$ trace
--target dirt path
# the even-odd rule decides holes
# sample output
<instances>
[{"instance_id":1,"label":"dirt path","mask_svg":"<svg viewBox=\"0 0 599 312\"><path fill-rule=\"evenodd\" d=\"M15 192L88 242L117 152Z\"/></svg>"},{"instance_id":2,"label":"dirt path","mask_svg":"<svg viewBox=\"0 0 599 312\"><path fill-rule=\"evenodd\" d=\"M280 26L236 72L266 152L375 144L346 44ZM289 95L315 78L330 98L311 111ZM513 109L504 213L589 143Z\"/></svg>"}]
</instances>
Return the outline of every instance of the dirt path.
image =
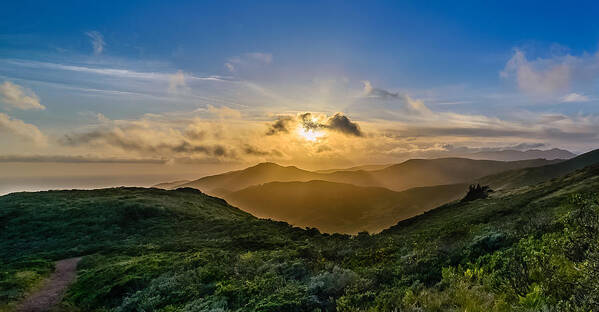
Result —
<instances>
[{"instance_id":1,"label":"dirt path","mask_svg":"<svg viewBox=\"0 0 599 312\"><path fill-rule=\"evenodd\" d=\"M36 312L49 311L61 301L68 287L76 278L76 273L77 265L81 258L76 258L64 259L56 262L55 271L48 279L43 282L42 288L28 296L17 309L18 312Z\"/></svg>"}]
</instances>

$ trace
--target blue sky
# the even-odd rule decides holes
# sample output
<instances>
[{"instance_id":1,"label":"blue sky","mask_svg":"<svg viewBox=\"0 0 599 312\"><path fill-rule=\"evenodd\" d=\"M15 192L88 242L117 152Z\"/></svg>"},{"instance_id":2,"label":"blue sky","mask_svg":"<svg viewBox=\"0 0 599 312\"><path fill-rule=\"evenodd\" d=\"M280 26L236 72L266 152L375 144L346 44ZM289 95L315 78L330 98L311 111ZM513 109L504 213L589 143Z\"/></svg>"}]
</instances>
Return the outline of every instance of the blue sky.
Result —
<instances>
[{"instance_id":1,"label":"blue sky","mask_svg":"<svg viewBox=\"0 0 599 312\"><path fill-rule=\"evenodd\" d=\"M99 159L205 163L252 163L266 160L310 166L398 161L411 157L436 157L455 154L457 150L505 149L515 146L560 147L581 153L597 147L599 127L599 23L597 2L445 1L176 1L10 1L0 13L0 143L11 148L0 153L5 161L23 159L54 159L68 155L95 161ZM360 136L333 126L337 112L362 129ZM289 127L276 135L263 136L278 122ZM308 112L315 116L311 124L297 116ZM366 151L376 151L375 159Z\"/></svg>"}]
</instances>

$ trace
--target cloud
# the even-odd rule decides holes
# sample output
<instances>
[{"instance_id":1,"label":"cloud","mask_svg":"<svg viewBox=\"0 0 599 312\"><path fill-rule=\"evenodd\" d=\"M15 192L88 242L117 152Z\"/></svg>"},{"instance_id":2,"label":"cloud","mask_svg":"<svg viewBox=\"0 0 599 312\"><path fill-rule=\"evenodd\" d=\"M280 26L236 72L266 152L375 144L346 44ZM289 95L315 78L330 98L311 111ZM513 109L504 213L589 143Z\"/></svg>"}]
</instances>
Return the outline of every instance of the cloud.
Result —
<instances>
[{"instance_id":1,"label":"cloud","mask_svg":"<svg viewBox=\"0 0 599 312\"><path fill-rule=\"evenodd\" d=\"M235 66L232 64L228 62L224 64L224 65L227 69L229 72L234 72L235 70Z\"/></svg>"},{"instance_id":2,"label":"cloud","mask_svg":"<svg viewBox=\"0 0 599 312\"><path fill-rule=\"evenodd\" d=\"M276 121L274 123L270 125L268 131L267 129L266 135L273 135L281 133L288 133L290 128L290 125L295 122L295 118L291 116L278 116Z\"/></svg>"},{"instance_id":3,"label":"cloud","mask_svg":"<svg viewBox=\"0 0 599 312\"><path fill-rule=\"evenodd\" d=\"M9 81L5 81L4 83L0 85L0 101L11 107L12 107L24 110L28 110L32 109L39 110L43 110L46 108L41 104L37 95L32 91L26 90L20 86L13 83Z\"/></svg>"},{"instance_id":4,"label":"cloud","mask_svg":"<svg viewBox=\"0 0 599 312\"><path fill-rule=\"evenodd\" d=\"M249 53L245 53L239 56L230 57L224 64L228 71L233 73L237 71L241 67L253 66L272 63L273 59L273 55L269 53L257 52L251 52Z\"/></svg>"},{"instance_id":5,"label":"cloud","mask_svg":"<svg viewBox=\"0 0 599 312\"><path fill-rule=\"evenodd\" d=\"M245 145L243 149L244 153L248 155L261 156L266 156L270 154L269 152L261 150L253 146L249 145Z\"/></svg>"},{"instance_id":6,"label":"cloud","mask_svg":"<svg viewBox=\"0 0 599 312\"><path fill-rule=\"evenodd\" d=\"M575 93L570 93L560 98L561 102L567 103L572 102L587 102L591 100L586 96L581 94Z\"/></svg>"},{"instance_id":7,"label":"cloud","mask_svg":"<svg viewBox=\"0 0 599 312\"><path fill-rule=\"evenodd\" d=\"M251 53L246 53L245 56L251 59L253 59L263 63L270 64L272 61L272 54L268 53L257 52L253 52Z\"/></svg>"},{"instance_id":8,"label":"cloud","mask_svg":"<svg viewBox=\"0 0 599 312\"><path fill-rule=\"evenodd\" d=\"M160 156L164 155L181 154L191 154L200 153L209 156L230 156L235 154L228 151L224 146L217 144L208 145L194 143L174 135L173 138L162 140L151 139L145 140L141 139L144 132L138 130L134 131L124 128L118 128L105 129L75 134L66 134L59 142L66 146L79 146L83 145L100 146L104 145L117 148L127 152L135 152L141 154L148 153ZM149 131L145 134L151 136L153 132Z\"/></svg>"},{"instance_id":9,"label":"cloud","mask_svg":"<svg viewBox=\"0 0 599 312\"><path fill-rule=\"evenodd\" d=\"M96 148L109 147L125 152L138 154L147 157L148 155L163 158L171 158L175 156L193 156L197 154L214 157L235 157L234 151L217 142L201 142L206 134L198 127L192 127L194 123L189 124L185 132L176 128L172 128L169 123L154 122L147 120L138 120L136 121L112 121L109 125L104 125L90 131L65 134L59 141L60 145L73 147L84 146Z\"/></svg>"},{"instance_id":10,"label":"cloud","mask_svg":"<svg viewBox=\"0 0 599 312\"><path fill-rule=\"evenodd\" d=\"M361 82L364 84L363 91L366 97L378 98L389 99L398 98L400 94L396 93L393 93L383 89L375 88L372 85L370 81L365 80Z\"/></svg>"},{"instance_id":11,"label":"cloud","mask_svg":"<svg viewBox=\"0 0 599 312\"><path fill-rule=\"evenodd\" d=\"M339 112L330 117L318 115L308 112L299 114L295 117L291 116L279 116L275 122L270 125L265 135L272 135L280 133L289 133L289 130L297 124L306 130L320 130L324 129L341 133L346 135L359 137L364 136L358 124L352 121L346 116Z\"/></svg>"},{"instance_id":12,"label":"cloud","mask_svg":"<svg viewBox=\"0 0 599 312\"><path fill-rule=\"evenodd\" d=\"M230 108L226 106L214 107L216 106L208 105L208 111L213 114L217 116L221 119L241 119L242 117L242 113L238 110Z\"/></svg>"},{"instance_id":13,"label":"cloud","mask_svg":"<svg viewBox=\"0 0 599 312\"><path fill-rule=\"evenodd\" d=\"M531 95L538 96L551 97L558 93L570 90L571 87L576 84L587 84L596 80L599 75L599 52L592 55L586 54L579 56L574 56L569 54L555 55L545 58L538 58L530 61L523 50L516 48L504 68L500 73L501 77L507 79L514 79L519 89L524 92Z\"/></svg>"},{"instance_id":14,"label":"cloud","mask_svg":"<svg viewBox=\"0 0 599 312\"><path fill-rule=\"evenodd\" d=\"M342 133L359 137L363 135L357 123L353 122L346 116L341 113L337 113L329 118L328 121L327 127L332 130L341 132Z\"/></svg>"},{"instance_id":15,"label":"cloud","mask_svg":"<svg viewBox=\"0 0 599 312\"><path fill-rule=\"evenodd\" d=\"M168 91L171 93L178 93L189 89L186 83L185 78L185 74L180 70L179 69L176 73L169 76L169 84Z\"/></svg>"},{"instance_id":16,"label":"cloud","mask_svg":"<svg viewBox=\"0 0 599 312\"><path fill-rule=\"evenodd\" d=\"M370 81L364 80L366 81L362 81L363 85L363 100L367 101L364 105L369 105L368 109L371 110L376 107L382 107L386 110L392 110L396 113L409 114L431 114L431 112L423 101L414 99L406 94L395 93L379 88L373 87Z\"/></svg>"},{"instance_id":17,"label":"cloud","mask_svg":"<svg viewBox=\"0 0 599 312\"><path fill-rule=\"evenodd\" d=\"M102 53L106 44L104 40L103 36L100 32L96 31L90 31L85 33L90 39L94 52L95 55L98 55Z\"/></svg>"},{"instance_id":18,"label":"cloud","mask_svg":"<svg viewBox=\"0 0 599 312\"><path fill-rule=\"evenodd\" d=\"M543 95L550 94L568 89L571 77L571 65L567 62L544 61L538 60L535 62L528 61L523 51L515 49L513 55L507 63L504 69L500 74L502 77L507 78L514 76L519 88L524 91L529 93Z\"/></svg>"},{"instance_id":19,"label":"cloud","mask_svg":"<svg viewBox=\"0 0 599 312\"><path fill-rule=\"evenodd\" d=\"M26 123L21 120L12 118L4 113L0 113L0 133L7 133L18 137L35 143L42 146L47 144L47 139L45 135L34 125Z\"/></svg>"},{"instance_id":20,"label":"cloud","mask_svg":"<svg viewBox=\"0 0 599 312\"><path fill-rule=\"evenodd\" d=\"M178 74L178 72L173 73L163 72L144 72L127 69L115 68L104 68L84 66L32 61L12 60L3 60L7 63L14 65L32 68L43 68L57 70L69 71L87 73L122 78L142 79L151 80L171 81L172 78ZM184 73L184 79L203 81L213 81L230 82L232 78L223 77L214 75L210 76L198 76L187 73Z\"/></svg>"},{"instance_id":21,"label":"cloud","mask_svg":"<svg viewBox=\"0 0 599 312\"><path fill-rule=\"evenodd\" d=\"M75 155L77 156L69 155L0 155L0 162L14 162L37 163L45 163L49 162L54 163L139 163L162 164L166 163L167 161L163 159L154 159L142 158L138 159L134 158L121 158L107 157L105 158L93 156Z\"/></svg>"}]
</instances>

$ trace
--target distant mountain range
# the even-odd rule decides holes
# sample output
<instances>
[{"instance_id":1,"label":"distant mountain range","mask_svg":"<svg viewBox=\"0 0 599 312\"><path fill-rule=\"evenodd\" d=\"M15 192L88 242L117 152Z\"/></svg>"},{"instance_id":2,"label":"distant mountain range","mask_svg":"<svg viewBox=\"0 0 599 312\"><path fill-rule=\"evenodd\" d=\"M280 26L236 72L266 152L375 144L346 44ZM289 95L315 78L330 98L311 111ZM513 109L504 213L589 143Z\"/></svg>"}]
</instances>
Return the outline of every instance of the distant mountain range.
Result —
<instances>
[{"instance_id":1,"label":"distant mountain range","mask_svg":"<svg viewBox=\"0 0 599 312\"><path fill-rule=\"evenodd\" d=\"M171 189L188 187L198 189L208 194L220 197L248 212L260 217L285 221L294 225L316 227L326 232L356 233L363 230L377 232L398 222L464 196L469 183L490 176L519 169L557 164L563 160L551 160L539 159L516 161L477 160L461 158L441 158L437 159L412 159L399 164L380 166L363 166L338 170L316 172L301 169L294 166L283 166L273 163L263 163L244 169L206 177L197 180L163 183L155 186L159 188Z\"/></svg>"},{"instance_id":2,"label":"distant mountain range","mask_svg":"<svg viewBox=\"0 0 599 312\"><path fill-rule=\"evenodd\" d=\"M545 150L533 149L525 151L513 150L492 151L478 152L466 156L464 157L475 159L499 160L502 161L511 161L531 159L546 159L550 160L557 159L569 159L577 156L575 154L566 150L554 148L554 149Z\"/></svg>"},{"instance_id":3,"label":"distant mountain range","mask_svg":"<svg viewBox=\"0 0 599 312\"><path fill-rule=\"evenodd\" d=\"M536 159L540 159L555 160L559 159L566 160L577 156L578 155L567 150L555 148L547 150L532 149L524 151L511 149L492 151L485 151L454 155L453 157L481 160L513 161ZM394 164L373 164L371 165L364 165L345 168L341 168L317 170L314 172L323 173L330 173L338 171L359 171L357 170L371 171L380 170L391 166Z\"/></svg>"},{"instance_id":4,"label":"distant mountain range","mask_svg":"<svg viewBox=\"0 0 599 312\"><path fill-rule=\"evenodd\" d=\"M309 171L292 166L283 166L273 163L263 163L241 170L233 171L222 174L204 177L190 182L172 186L168 188L189 187L199 189L211 195L226 197L227 193L237 191L252 186L272 182L305 182L316 180L365 186L383 187L395 191L402 191L410 188L428 186L462 183L470 181L486 176L510 170L552 164L561 160L551 160L539 159L507 162L503 161L479 160L460 158L439 158L437 159L412 159L399 164L387 166L382 169L368 171L360 169L355 171L344 170L325 173Z\"/></svg>"}]
</instances>

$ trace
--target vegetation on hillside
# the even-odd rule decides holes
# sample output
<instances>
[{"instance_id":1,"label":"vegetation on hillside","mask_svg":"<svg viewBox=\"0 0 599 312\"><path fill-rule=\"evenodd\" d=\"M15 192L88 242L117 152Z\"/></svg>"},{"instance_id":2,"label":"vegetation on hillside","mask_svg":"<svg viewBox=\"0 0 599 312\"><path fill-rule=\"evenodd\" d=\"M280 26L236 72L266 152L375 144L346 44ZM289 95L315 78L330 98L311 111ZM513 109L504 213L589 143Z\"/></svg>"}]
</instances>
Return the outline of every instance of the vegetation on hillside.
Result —
<instances>
[{"instance_id":1,"label":"vegetation on hillside","mask_svg":"<svg viewBox=\"0 0 599 312\"><path fill-rule=\"evenodd\" d=\"M596 310L599 269L599 197L594 193L599 185L599 167L589 167L564 177L520 189L493 193L489 198L448 204L419 216L403 221L377 235L362 232L355 236L322 234L318 230L294 228L285 223L257 219L217 199L191 189L169 190L126 188L85 191L59 191L32 193L18 193L0 197L0 265L0 302L9 310L35 282L50 272L54 260L83 255L77 282L69 290L64 304L68 309L86 311L464 311L537 311L544 310L587 311Z\"/></svg>"},{"instance_id":2,"label":"vegetation on hillside","mask_svg":"<svg viewBox=\"0 0 599 312\"><path fill-rule=\"evenodd\" d=\"M473 185L470 185L467 194L460 200L463 202L471 201L479 199L484 199L488 197L490 193L494 191L488 186L482 186L479 184L475 185L471 184Z\"/></svg>"}]
</instances>

